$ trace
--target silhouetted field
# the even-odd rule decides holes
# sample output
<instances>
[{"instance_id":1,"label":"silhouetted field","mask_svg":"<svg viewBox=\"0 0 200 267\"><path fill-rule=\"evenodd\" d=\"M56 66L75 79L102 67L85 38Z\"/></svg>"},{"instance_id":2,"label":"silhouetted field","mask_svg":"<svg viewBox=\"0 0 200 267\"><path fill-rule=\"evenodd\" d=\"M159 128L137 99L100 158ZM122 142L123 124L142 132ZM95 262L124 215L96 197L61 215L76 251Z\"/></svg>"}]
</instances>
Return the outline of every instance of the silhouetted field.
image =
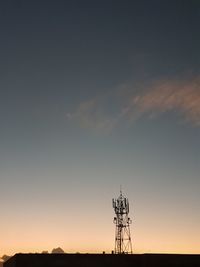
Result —
<instances>
[{"instance_id":1,"label":"silhouetted field","mask_svg":"<svg viewBox=\"0 0 200 267\"><path fill-rule=\"evenodd\" d=\"M188 255L166 254L141 254L125 255L103 254L17 254L4 263L4 267L109 267L113 266L118 267L118 266L123 267L200 267L200 255Z\"/></svg>"}]
</instances>

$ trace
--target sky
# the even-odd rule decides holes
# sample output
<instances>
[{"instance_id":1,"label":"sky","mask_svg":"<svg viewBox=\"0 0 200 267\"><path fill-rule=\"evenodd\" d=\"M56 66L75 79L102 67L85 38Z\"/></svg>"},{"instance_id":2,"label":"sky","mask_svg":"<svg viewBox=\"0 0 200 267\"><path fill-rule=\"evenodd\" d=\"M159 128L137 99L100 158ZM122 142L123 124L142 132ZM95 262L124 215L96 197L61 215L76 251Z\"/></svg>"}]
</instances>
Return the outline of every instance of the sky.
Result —
<instances>
[{"instance_id":1,"label":"sky","mask_svg":"<svg viewBox=\"0 0 200 267\"><path fill-rule=\"evenodd\" d=\"M200 23L200 2L196 0L154 0L150 1L138 0L67 0L36 0L32 1L18 0L0 1L0 201L0 255L12 255L18 252L42 252L59 246L67 252L111 252L114 248L115 225L113 224L114 212L111 199L119 196L120 185L130 204L131 232L134 253L200 253L200 215L199 211L200 195L200 57L199 49L200 43L199 27Z\"/></svg>"}]
</instances>

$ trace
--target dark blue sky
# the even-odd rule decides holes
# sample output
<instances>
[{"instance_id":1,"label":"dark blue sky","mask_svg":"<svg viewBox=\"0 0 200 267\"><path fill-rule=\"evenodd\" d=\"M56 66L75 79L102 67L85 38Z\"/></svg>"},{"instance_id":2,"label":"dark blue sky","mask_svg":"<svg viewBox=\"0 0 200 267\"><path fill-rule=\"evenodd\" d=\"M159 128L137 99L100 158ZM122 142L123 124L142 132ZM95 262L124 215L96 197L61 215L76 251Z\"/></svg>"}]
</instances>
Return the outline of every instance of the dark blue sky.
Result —
<instances>
[{"instance_id":1,"label":"dark blue sky","mask_svg":"<svg viewBox=\"0 0 200 267\"><path fill-rule=\"evenodd\" d=\"M77 251L112 251L114 236L114 230L110 200L118 191L121 183L130 200L131 209L136 221L133 227L136 252L191 252L199 253L199 229L200 218L198 214L199 192L200 144L199 140L200 126L200 36L199 32L200 20L200 2L196 0L130 1L105 0L81 1L44 0L36 1L8 0L0 2L0 120L1 124L0 139L0 208L5 217L5 222L0 222L0 236L2 236L2 251L9 254L19 251L32 251L49 249L56 244L66 250ZM85 233L77 231L77 237L72 237L71 230L66 230L66 225L70 225L71 215L78 222L85 220ZM87 211L80 207L79 203L90 206L90 216L96 218L91 229L87 223ZM181 238L184 234L188 245L182 245ZM98 236L91 245L89 235ZM34 225L32 218L36 218L42 224ZM54 228L54 222L60 225L59 230ZM65 214L66 202L70 212ZM101 211L105 212L104 220L100 215ZM179 229L179 223L185 222ZM45 215L43 209L49 211ZM76 224L72 228L75 232ZM149 220L150 226L146 225ZM107 237L103 238L105 232Z\"/></svg>"}]
</instances>

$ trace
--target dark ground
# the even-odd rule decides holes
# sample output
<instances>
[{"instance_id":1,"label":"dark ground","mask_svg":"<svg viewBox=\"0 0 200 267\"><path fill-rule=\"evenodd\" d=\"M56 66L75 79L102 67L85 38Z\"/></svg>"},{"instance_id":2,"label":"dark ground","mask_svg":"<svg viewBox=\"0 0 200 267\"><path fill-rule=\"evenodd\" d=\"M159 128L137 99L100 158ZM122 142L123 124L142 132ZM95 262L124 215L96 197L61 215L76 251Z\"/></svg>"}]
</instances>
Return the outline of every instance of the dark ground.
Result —
<instances>
[{"instance_id":1,"label":"dark ground","mask_svg":"<svg viewBox=\"0 0 200 267\"><path fill-rule=\"evenodd\" d=\"M4 267L94 267L109 267L113 266L118 267L157 267L200 267L200 255L188 255L166 254L139 254L125 255L103 254L17 254L4 263Z\"/></svg>"}]
</instances>

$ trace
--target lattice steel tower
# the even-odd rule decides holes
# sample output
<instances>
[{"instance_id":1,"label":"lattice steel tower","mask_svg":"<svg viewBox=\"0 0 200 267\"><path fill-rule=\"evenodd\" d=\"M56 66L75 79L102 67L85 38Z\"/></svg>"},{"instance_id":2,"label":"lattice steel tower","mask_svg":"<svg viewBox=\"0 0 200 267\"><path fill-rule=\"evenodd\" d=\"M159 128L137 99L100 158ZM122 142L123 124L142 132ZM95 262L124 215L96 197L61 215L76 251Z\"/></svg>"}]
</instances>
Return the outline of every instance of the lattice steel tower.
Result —
<instances>
[{"instance_id":1,"label":"lattice steel tower","mask_svg":"<svg viewBox=\"0 0 200 267\"><path fill-rule=\"evenodd\" d=\"M128 216L129 210L129 205L128 198L125 198L122 193L122 190L120 190L120 195L117 199L113 199L113 206L116 216L115 218L114 216L114 223L116 224L115 239L115 251L114 249L115 254L132 254L132 247L130 229L130 225L132 222Z\"/></svg>"}]
</instances>

